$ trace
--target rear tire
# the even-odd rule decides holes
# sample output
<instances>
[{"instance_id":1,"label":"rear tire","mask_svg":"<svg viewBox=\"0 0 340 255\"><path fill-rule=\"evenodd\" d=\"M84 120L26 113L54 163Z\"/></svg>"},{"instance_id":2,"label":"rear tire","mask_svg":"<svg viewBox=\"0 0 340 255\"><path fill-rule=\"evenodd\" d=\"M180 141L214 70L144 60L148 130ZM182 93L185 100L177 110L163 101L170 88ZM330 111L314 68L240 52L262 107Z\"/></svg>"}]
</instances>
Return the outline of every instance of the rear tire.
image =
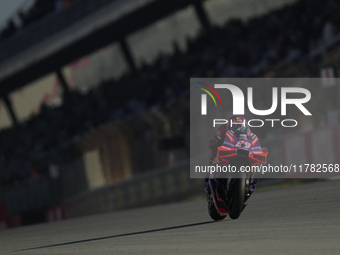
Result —
<instances>
[{"instance_id":1,"label":"rear tire","mask_svg":"<svg viewBox=\"0 0 340 255\"><path fill-rule=\"evenodd\" d=\"M218 214L217 210L212 200L211 195L208 195L208 199L207 197L208 203L208 211L211 218L216 221L222 220L226 218L226 216L222 216Z\"/></svg>"},{"instance_id":2,"label":"rear tire","mask_svg":"<svg viewBox=\"0 0 340 255\"><path fill-rule=\"evenodd\" d=\"M229 209L229 215L231 219L235 219L239 218L244 206L245 195L246 187L246 179L244 178L238 178L240 179L235 179L233 194L232 203Z\"/></svg>"}]
</instances>

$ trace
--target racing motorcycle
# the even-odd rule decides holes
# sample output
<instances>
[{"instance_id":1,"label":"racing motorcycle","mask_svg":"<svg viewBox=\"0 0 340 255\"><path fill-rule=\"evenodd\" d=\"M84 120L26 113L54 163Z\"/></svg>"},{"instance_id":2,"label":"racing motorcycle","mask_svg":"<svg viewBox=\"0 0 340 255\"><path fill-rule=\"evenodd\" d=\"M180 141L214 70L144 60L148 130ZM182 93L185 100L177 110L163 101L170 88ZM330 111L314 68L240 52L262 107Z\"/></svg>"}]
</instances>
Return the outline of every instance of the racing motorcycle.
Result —
<instances>
[{"instance_id":1,"label":"racing motorcycle","mask_svg":"<svg viewBox=\"0 0 340 255\"><path fill-rule=\"evenodd\" d=\"M223 220L228 214L231 219L237 219L246 206L245 202L247 201L254 191L256 182L254 178L255 173L254 169L260 165L258 164L266 164L268 152L263 151L257 136L253 134L248 138L248 136L242 134L238 136L233 135L230 131L228 131L222 146L218 147L218 153L214 162L218 164L225 169L229 169L224 177L219 173L211 174L209 179L210 193L207 198L209 215L214 220Z\"/></svg>"}]
</instances>

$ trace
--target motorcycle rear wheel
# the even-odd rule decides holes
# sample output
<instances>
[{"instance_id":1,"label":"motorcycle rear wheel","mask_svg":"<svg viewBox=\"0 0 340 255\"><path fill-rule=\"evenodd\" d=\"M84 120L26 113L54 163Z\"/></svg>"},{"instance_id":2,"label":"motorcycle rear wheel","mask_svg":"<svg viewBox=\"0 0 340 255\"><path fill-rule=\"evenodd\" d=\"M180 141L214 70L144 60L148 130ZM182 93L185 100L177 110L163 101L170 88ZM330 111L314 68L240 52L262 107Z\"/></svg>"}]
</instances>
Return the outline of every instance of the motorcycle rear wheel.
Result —
<instances>
[{"instance_id":1,"label":"motorcycle rear wheel","mask_svg":"<svg viewBox=\"0 0 340 255\"><path fill-rule=\"evenodd\" d=\"M209 194L207 198L208 202L208 211L211 218L216 221L222 220L226 218L226 216L222 216L218 214L217 210L213 202L211 197L208 197L212 195L210 195Z\"/></svg>"}]
</instances>

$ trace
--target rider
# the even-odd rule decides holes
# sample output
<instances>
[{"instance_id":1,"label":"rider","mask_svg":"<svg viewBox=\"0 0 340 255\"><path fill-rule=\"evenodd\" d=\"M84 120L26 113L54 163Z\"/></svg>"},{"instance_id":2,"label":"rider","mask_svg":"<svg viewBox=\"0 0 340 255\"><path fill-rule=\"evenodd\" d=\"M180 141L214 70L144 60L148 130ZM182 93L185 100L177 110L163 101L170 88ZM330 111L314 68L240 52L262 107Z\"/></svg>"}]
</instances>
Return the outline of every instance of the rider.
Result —
<instances>
[{"instance_id":1,"label":"rider","mask_svg":"<svg viewBox=\"0 0 340 255\"><path fill-rule=\"evenodd\" d=\"M242 116L232 115L228 120L227 124L220 126L214 137L214 139L209 142L209 147L211 150L209 157L209 165L213 165L213 160L214 160L216 156L218 151L217 148L223 144L227 131L230 135L239 137L241 134L246 135L248 139L252 137L255 139L256 135L252 133L246 119ZM210 189L208 179L208 175L205 179L204 186L205 191L209 194L210 194ZM269 151L264 147L261 149L266 153Z\"/></svg>"}]
</instances>

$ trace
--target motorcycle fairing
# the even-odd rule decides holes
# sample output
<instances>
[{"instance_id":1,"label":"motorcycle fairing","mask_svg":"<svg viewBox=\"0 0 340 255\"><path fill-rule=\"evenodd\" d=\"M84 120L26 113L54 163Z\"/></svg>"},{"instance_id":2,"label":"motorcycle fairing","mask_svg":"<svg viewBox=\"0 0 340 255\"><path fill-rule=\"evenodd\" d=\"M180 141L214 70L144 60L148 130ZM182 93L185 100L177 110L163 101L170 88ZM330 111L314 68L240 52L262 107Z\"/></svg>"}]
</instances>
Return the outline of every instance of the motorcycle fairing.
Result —
<instances>
[{"instance_id":1,"label":"motorcycle fairing","mask_svg":"<svg viewBox=\"0 0 340 255\"><path fill-rule=\"evenodd\" d=\"M218 147L218 152L217 156L222 164L225 165L229 163L233 159L238 156L248 155L248 153L242 153L242 151L237 151L239 150L249 151L248 159L251 165L254 165L258 163L267 164L267 154L263 152L259 139L256 135L250 132L246 135L235 136L231 131L227 131L222 145Z\"/></svg>"}]
</instances>

